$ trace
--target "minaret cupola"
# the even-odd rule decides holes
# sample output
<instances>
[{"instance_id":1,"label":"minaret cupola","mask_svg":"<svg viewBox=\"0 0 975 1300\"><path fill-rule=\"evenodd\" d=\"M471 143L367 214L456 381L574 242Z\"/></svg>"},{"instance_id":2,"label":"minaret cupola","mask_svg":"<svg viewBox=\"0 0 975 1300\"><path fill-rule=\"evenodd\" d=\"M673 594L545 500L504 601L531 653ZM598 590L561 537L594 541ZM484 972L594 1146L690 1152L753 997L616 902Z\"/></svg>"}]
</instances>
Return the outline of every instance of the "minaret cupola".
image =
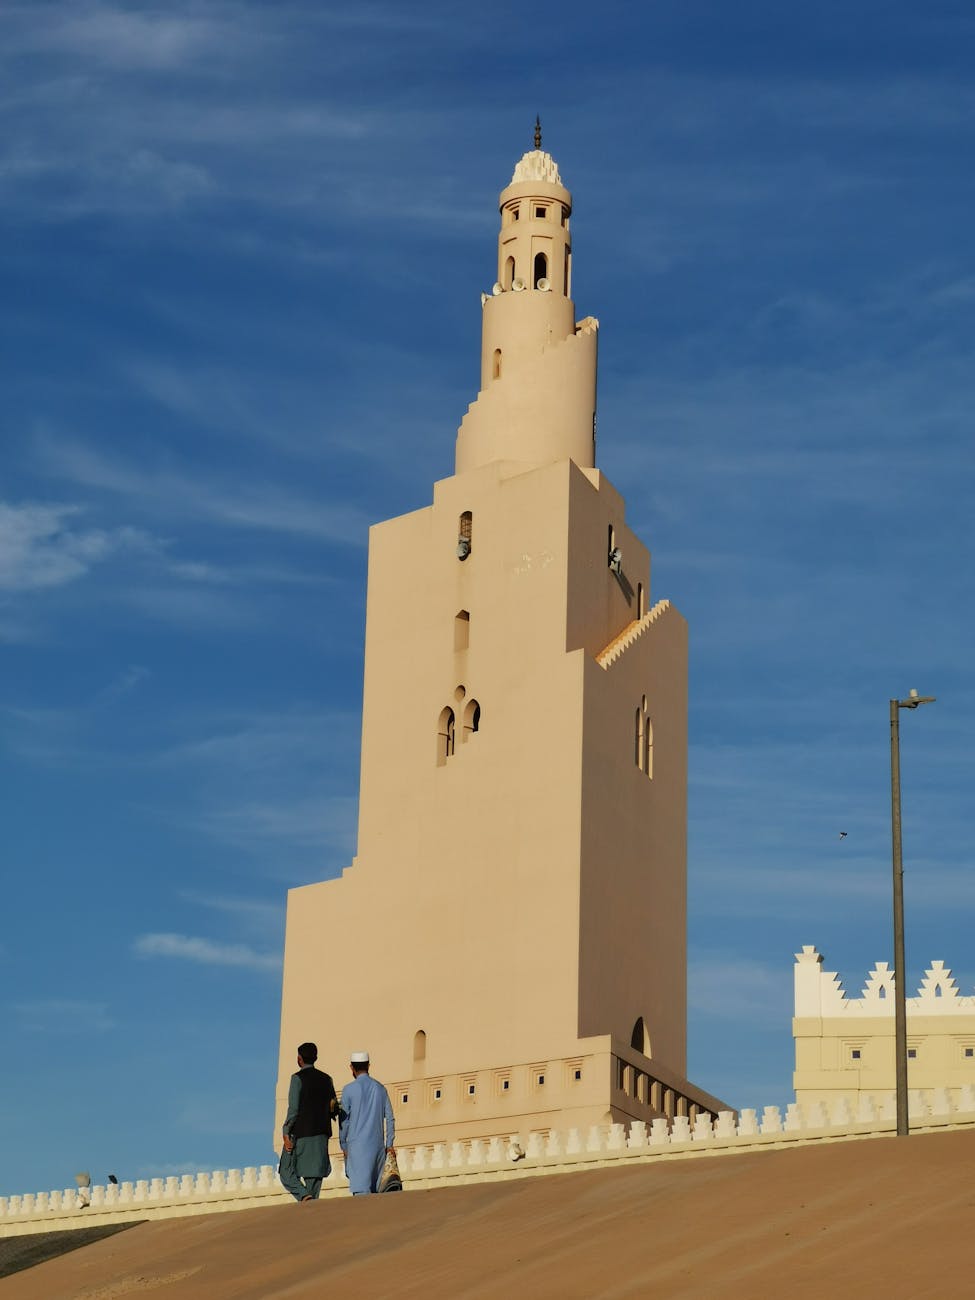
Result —
<instances>
[{"instance_id":1,"label":"minaret cupola","mask_svg":"<svg viewBox=\"0 0 975 1300\"><path fill-rule=\"evenodd\" d=\"M577 324L571 295L571 194L562 182L556 160L541 148L541 126L536 118L534 148L523 155L499 198L501 222L498 238L497 277L491 292L482 294L481 392L459 428L457 447L457 472L497 460L536 464L569 457L585 468L594 465L597 321L589 317Z\"/></svg>"}]
</instances>

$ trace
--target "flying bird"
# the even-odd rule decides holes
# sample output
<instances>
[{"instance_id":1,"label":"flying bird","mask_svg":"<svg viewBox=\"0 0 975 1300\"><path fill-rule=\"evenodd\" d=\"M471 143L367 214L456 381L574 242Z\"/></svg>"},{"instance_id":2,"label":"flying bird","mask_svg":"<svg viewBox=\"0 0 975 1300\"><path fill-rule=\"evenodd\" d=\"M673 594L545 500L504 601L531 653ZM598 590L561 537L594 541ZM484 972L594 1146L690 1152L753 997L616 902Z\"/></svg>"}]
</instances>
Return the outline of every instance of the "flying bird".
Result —
<instances>
[{"instance_id":1,"label":"flying bird","mask_svg":"<svg viewBox=\"0 0 975 1300\"><path fill-rule=\"evenodd\" d=\"M845 831L840 831L839 834L839 838L842 839L846 837L848 833Z\"/></svg>"}]
</instances>

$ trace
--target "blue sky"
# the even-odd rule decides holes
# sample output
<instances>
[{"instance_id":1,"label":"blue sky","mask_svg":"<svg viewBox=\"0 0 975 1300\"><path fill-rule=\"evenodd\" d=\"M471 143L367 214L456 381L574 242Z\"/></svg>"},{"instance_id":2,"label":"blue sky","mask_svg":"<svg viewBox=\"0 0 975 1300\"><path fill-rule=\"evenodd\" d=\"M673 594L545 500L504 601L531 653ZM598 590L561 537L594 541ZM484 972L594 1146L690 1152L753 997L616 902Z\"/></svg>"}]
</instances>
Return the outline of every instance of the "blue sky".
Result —
<instances>
[{"instance_id":1,"label":"blue sky","mask_svg":"<svg viewBox=\"0 0 975 1300\"><path fill-rule=\"evenodd\" d=\"M654 598L671 597L691 625L690 1077L739 1107L790 1100L792 953L814 942L855 993L875 959L890 959L888 698L916 687L939 703L902 718L909 971L943 957L967 994L975 987L971 861L973 509L975 20L969 4L705 2L496 4L483 11L445 3L102 3L80 0L7 0L0 11L0 783L4 908L0 939L0 1194L68 1185L76 1168L131 1177L269 1161L285 889L339 872L354 852L367 525L429 503L432 482L452 473L455 429L478 385L480 294L495 278L496 195L530 141L535 112L573 195L576 310L601 319L599 460L654 555Z\"/></svg>"}]
</instances>

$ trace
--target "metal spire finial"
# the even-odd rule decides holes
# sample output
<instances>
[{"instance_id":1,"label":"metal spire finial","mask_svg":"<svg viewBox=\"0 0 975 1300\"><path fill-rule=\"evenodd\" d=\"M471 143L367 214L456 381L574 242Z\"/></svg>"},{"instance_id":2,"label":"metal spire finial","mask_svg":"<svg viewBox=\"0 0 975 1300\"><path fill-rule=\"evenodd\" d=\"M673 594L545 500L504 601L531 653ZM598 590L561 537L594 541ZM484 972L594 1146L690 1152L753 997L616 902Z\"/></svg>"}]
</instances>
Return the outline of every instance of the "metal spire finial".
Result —
<instances>
[{"instance_id":1,"label":"metal spire finial","mask_svg":"<svg viewBox=\"0 0 975 1300\"><path fill-rule=\"evenodd\" d=\"M542 137L540 118L537 114L534 133L534 146L536 150L541 149Z\"/></svg>"}]
</instances>

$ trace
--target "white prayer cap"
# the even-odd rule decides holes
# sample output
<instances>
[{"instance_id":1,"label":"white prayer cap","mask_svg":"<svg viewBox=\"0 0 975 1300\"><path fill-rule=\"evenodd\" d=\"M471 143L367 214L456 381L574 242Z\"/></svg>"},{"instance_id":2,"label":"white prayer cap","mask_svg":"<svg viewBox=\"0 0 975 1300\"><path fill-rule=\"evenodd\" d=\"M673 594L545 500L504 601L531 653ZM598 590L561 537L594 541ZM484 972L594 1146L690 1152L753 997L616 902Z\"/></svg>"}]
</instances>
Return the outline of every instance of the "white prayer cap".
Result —
<instances>
[{"instance_id":1,"label":"white prayer cap","mask_svg":"<svg viewBox=\"0 0 975 1300\"><path fill-rule=\"evenodd\" d=\"M365 1051L352 1052L350 1059L350 1064L369 1064L369 1053Z\"/></svg>"}]
</instances>

